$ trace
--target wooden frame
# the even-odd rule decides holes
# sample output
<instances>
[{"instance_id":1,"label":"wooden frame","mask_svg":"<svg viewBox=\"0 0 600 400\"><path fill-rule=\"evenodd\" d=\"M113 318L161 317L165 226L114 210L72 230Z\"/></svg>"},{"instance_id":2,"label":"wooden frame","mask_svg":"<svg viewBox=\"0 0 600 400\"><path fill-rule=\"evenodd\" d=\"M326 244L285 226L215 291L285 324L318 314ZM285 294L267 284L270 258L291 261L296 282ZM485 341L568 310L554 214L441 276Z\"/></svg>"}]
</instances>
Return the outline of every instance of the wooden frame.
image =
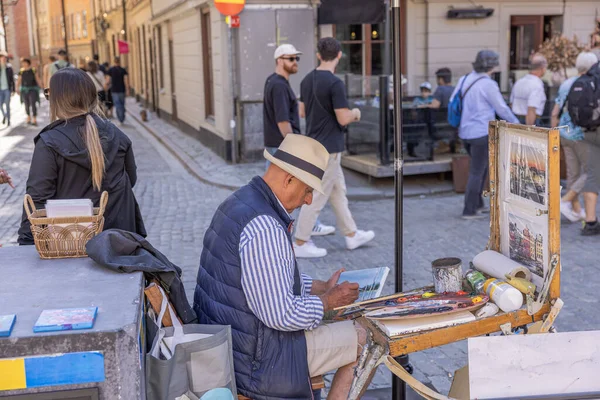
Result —
<instances>
[{"instance_id":1,"label":"wooden frame","mask_svg":"<svg viewBox=\"0 0 600 400\"><path fill-rule=\"evenodd\" d=\"M488 244L488 250L500 251L501 236L500 221L500 204L498 182L498 175L500 147L500 134L502 129L517 129L524 135L528 133L545 134L548 138L548 233L549 255L557 257L558 263L550 285L547 300L540 310L533 315L529 315L528 310L522 309L509 313L502 313L469 323L417 333L389 338L376 324L364 317L360 317L357 321L372 333L374 342L386 348L391 356L395 357L451 343L465 339L501 331L501 326L509 322L512 328L519 327L543 320L550 310L552 302L560 296L560 154L559 131L555 129L549 129L525 126L496 121L492 121L489 125L490 207L490 238Z\"/></svg>"}]
</instances>

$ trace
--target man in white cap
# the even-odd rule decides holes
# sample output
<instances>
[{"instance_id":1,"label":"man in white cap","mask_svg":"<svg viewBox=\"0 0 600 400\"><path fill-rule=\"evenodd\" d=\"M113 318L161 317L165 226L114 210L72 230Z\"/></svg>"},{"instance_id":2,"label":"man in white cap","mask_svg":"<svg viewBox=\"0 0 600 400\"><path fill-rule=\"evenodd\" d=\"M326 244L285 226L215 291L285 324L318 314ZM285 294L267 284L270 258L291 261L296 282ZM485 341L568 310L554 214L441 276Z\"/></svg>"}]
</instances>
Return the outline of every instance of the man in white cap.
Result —
<instances>
[{"instance_id":1,"label":"man in white cap","mask_svg":"<svg viewBox=\"0 0 600 400\"><path fill-rule=\"evenodd\" d=\"M235 373L238 392L252 399L293 398L312 399L310 378L338 368L328 396L335 399L347 399L358 354L366 341L366 333L363 328L350 321L321 325L325 311L354 302L358 297L358 284L346 282L338 284L341 268L327 281L314 280L299 272L294 254L291 235L292 220L290 213L305 204L311 204L314 190L323 192L322 179L330 157L324 146L312 138L288 133L273 156L265 150L264 155L271 163L263 177L254 177L251 182L234 193L219 206L205 235L194 297L194 309L201 324L231 325Z\"/></svg>"},{"instance_id":2,"label":"man in white cap","mask_svg":"<svg viewBox=\"0 0 600 400\"><path fill-rule=\"evenodd\" d=\"M276 67L274 73L269 76L265 82L263 104L263 120L264 142L265 149L271 154L275 152L288 133L300 134L300 120L298 108L298 100L289 83L290 75L298 73L298 65L302 52L297 50L292 44L282 44L275 50L274 55ZM313 227L312 235L319 236L328 235L335 232L335 227L322 224L318 219ZM267 159L266 166L268 167L270 163Z\"/></svg>"},{"instance_id":3,"label":"man in white cap","mask_svg":"<svg viewBox=\"0 0 600 400\"><path fill-rule=\"evenodd\" d=\"M289 81L290 75L298 73L298 63L302 52L298 51L292 44L283 44L276 48L274 55L275 61L275 72L269 76L265 82L263 104L263 117L264 139L265 148L271 155L275 152L285 137L289 133L300 134L300 120L298 110L298 103L297 98L290 85ZM267 159L267 168L270 162Z\"/></svg>"}]
</instances>

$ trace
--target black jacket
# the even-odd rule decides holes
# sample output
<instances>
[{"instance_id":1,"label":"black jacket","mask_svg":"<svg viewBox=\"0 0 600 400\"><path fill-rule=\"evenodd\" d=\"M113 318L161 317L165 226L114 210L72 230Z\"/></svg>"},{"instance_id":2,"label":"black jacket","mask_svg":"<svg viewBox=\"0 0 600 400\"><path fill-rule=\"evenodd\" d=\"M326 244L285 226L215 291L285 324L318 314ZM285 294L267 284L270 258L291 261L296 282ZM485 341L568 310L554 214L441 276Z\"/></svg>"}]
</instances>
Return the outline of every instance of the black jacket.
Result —
<instances>
[{"instance_id":1,"label":"black jacket","mask_svg":"<svg viewBox=\"0 0 600 400\"><path fill-rule=\"evenodd\" d=\"M135 160L130 139L110 122L94 115L105 157L105 174L100 193L94 189L91 180L91 162L83 139L85 120L85 116L79 116L68 121L60 120L48 125L34 139L35 146L26 191L32 198L37 208L45 208L45 204L48 199L65 199L90 198L97 208L102 191L106 190L109 196L105 216L104 229L116 228L134 232L146 237L146 233L140 210L132 189L137 180ZM24 211L18 241L22 245L34 245L29 222Z\"/></svg>"},{"instance_id":2,"label":"black jacket","mask_svg":"<svg viewBox=\"0 0 600 400\"><path fill-rule=\"evenodd\" d=\"M128 273L139 271L144 272L146 278L149 282L152 278L157 278L168 294L177 314L185 324L197 322L197 318L187 299L181 278L182 270L177 266L169 261L165 256L142 237L133 233L120 230L106 230L88 241L86 248L89 257L101 265L112 270Z\"/></svg>"},{"instance_id":3,"label":"black jacket","mask_svg":"<svg viewBox=\"0 0 600 400\"><path fill-rule=\"evenodd\" d=\"M12 67L7 65L5 71L7 79L9 89L11 93L14 93L15 91L14 72Z\"/></svg>"}]
</instances>

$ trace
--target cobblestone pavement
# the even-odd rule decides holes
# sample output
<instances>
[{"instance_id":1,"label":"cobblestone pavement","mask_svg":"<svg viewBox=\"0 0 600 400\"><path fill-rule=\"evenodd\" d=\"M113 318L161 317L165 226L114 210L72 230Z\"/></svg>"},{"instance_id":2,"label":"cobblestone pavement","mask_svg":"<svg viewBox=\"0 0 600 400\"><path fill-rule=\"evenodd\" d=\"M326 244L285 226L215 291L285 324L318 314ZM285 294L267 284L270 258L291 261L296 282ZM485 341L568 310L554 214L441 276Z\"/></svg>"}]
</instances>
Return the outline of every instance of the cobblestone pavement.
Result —
<instances>
[{"instance_id":1,"label":"cobblestone pavement","mask_svg":"<svg viewBox=\"0 0 600 400\"><path fill-rule=\"evenodd\" d=\"M149 240L175 263L182 267L185 287L190 299L193 291L202 238L216 207L231 192L198 181L187 172L176 159L136 122L130 119L124 131L131 137L138 165L139 179L135 189L149 233ZM404 267L405 289L423 286L431 282L430 262L438 257L458 256L466 263L485 248L490 228L486 221L464 221L458 218L462 205L462 196L447 195L419 198L409 198L404 200ZM600 317L596 311L600 301L594 295L600 282L600 265L597 260L600 237L582 237L578 234L579 224L562 223L562 253L563 267L562 290L565 306L558 319L557 326L560 331L600 329ZM329 255L325 258L312 261L300 260L300 269L318 279L327 279L336 268L358 269L379 266L393 266L394 254L394 200L386 199L375 201L350 202L350 207L360 229L373 229L377 235L371 245L352 251L345 250L343 238L337 235L315 239L316 245L328 247ZM23 194L33 146L31 141L39 129L21 126L9 131L0 129L0 166L9 169L18 188L13 191L5 185L0 186L0 244L14 246L21 213ZM415 369L414 377L426 383L430 383L443 394L448 392L454 371L466 364L466 341L411 355L411 362ZM390 373L381 368L371 388L390 387ZM335 223L332 211L327 207L321 216L325 223ZM17 125L24 117L13 100L14 121ZM393 273L388 279L384 294L393 293ZM47 107L42 107L41 125L47 121Z\"/></svg>"}]
</instances>

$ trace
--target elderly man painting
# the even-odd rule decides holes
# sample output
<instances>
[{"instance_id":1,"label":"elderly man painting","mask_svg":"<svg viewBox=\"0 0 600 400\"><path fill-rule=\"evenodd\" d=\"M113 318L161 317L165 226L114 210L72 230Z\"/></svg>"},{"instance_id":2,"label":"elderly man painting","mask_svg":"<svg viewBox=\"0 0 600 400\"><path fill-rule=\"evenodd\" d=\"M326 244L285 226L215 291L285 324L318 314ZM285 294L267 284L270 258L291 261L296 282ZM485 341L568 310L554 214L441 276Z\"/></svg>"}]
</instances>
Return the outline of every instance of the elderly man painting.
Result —
<instances>
[{"instance_id":1,"label":"elderly man painting","mask_svg":"<svg viewBox=\"0 0 600 400\"><path fill-rule=\"evenodd\" d=\"M352 303L358 296L358 284L338 281L341 270L337 271L327 282L315 280L299 272L294 255L290 231L292 226L291 212L305 204L312 204L313 190L322 191L322 178L330 157L323 145L311 138L296 134L287 134L276 152L272 155L265 150L264 156L272 163L263 177L254 177L251 182L234 193L219 206L205 235L194 297L194 308L201 323L231 325L232 329L236 382L239 393L252 399L312 399L310 378L338 368L329 395L332 399L346 399L350 388L359 347L366 342L365 330L351 321L322 325L324 312Z\"/></svg>"}]
</instances>

